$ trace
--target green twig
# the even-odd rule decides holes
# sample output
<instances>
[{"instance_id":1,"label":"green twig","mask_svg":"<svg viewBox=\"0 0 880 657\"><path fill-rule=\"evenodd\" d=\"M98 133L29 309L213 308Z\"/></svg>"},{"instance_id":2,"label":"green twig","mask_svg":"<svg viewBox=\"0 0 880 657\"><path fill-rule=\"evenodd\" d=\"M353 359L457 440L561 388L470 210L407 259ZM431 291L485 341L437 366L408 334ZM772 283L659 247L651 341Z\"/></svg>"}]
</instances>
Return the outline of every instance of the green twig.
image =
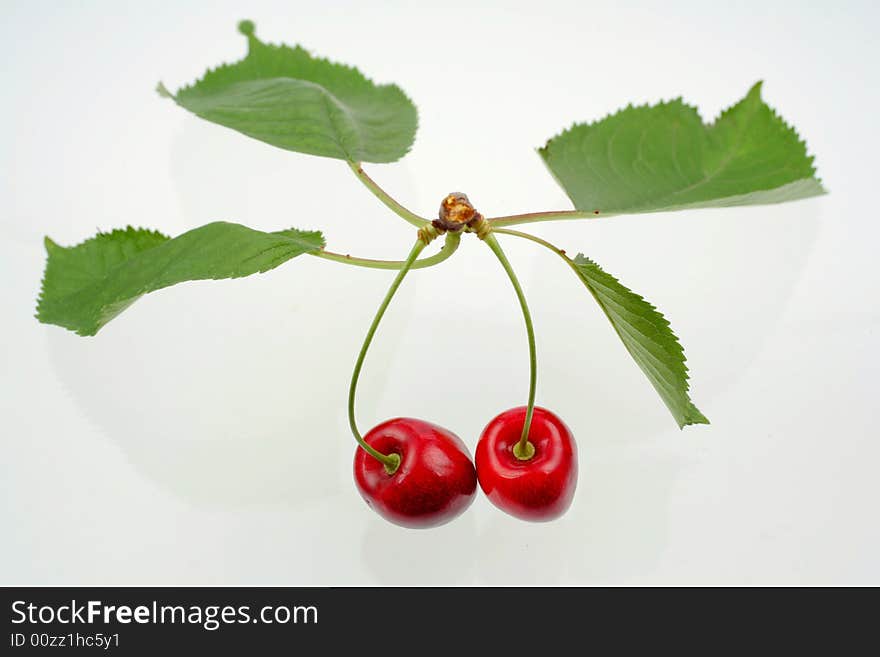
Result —
<instances>
[{"instance_id":1,"label":"green twig","mask_svg":"<svg viewBox=\"0 0 880 657\"><path fill-rule=\"evenodd\" d=\"M609 214L604 214L600 215L598 211L589 211L569 210L567 211L554 211L527 213L523 214L500 216L487 219L493 227L502 227L523 224L559 220L592 219L596 219L601 217L613 216Z\"/></svg>"},{"instance_id":2,"label":"green twig","mask_svg":"<svg viewBox=\"0 0 880 657\"><path fill-rule=\"evenodd\" d=\"M369 190L384 204L396 214L411 224L420 228L428 223L428 220L407 209L388 194L371 178L365 173L360 163L348 161L348 164L354 173Z\"/></svg>"},{"instance_id":3,"label":"green twig","mask_svg":"<svg viewBox=\"0 0 880 657\"><path fill-rule=\"evenodd\" d=\"M406 261L366 259L322 250L321 251L311 252L310 255L333 261L361 267L386 270L401 270ZM431 256L416 260L411 266L412 270L427 268L441 263L453 255L459 246L460 240L460 233L447 233L445 243L437 253Z\"/></svg>"},{"instance_id":4,"label":"green twig","mask_svg":"<svg viewBox=\"0 0 880 657\"><path fill-rule=\"evenodd\" d=\"M573 261L566 255L565 251L545 240L534 235L527 233L509 229L496 228L492 231L513 236L528 240L541 245L552 251L558 255L568 263L574 266Z\"/></svg>"}]
</instances>

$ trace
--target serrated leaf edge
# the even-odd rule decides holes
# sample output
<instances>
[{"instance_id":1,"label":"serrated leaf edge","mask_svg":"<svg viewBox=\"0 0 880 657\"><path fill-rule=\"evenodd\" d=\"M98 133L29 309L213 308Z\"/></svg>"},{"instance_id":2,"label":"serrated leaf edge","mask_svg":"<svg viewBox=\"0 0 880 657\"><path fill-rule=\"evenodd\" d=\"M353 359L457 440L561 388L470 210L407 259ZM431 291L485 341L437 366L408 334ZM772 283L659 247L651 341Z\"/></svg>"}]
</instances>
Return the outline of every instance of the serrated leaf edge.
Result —
<instances>
[{"instance_id":1,"label":"serrated leaf edge","mask_svg":"<svg viewBox=\"0 0 880 657\"><path fill-rule=\"evenodd\" d=\"M248 51L244 56L237 60L220 64L213 67L208 67L202 75L191 82L178 88L175 93L170 92L163 82L158 82L156 90L161 97L173 99L179 106L178 95L195 87L211 74L234 67L244 62L250 54L253 43L282 50L301 51L311 60L323 63L335 68L346 70L354 74L377 89L386 89L394 91L413 108L415 115L415 122L413 130L413 139L398 160L411 152L420 126L420 115L417 106L401 87L395 83L378 83L355 66L333 60L329 58L316 55L310 50L298 44L291 47L284 43L265 42L256 37L255 31L242 31L242 25L248 23L253 27L253 22L245 19L239 22L238 26L239 32L246 37L248 44ZM341 102L331 93L325 89L336 101Z\"/></svg>"},{"instance_id":2,"label":"serrated leaf edge","mask_svg":"<svg viewBox=\"0 0 880 657\"><path fill-rule=\"evenodd\" d=\"M72 250L99 239L116 235L130 233L142 233L149 234L156 237L161 237L167 240L172 238L154 229L146 228L140 228L129 225L124 226L126 227L112 229L108 232L99 230L92 236L70 246L62 246L50 238L48 235L44 236L44 245L47 255L51 257L52 253L59 250ZM48 272L48 258L40 281L40 288L37 296L36 311L33 317L39 320L43 307L46 288L46 280Z\"/></svg>"},{"instance_id":3,"label":"serrated leaf edge","mask_svg":"<svg viewBox=\"0 0 880 657\"><path fill-rule=\"evenodd\" d=\"M49 257L56 250L73 250L89 243L103 238L132 233L141 233L163 238L167 241L174 239L156 229L138 228L128 225L123 228L112 229L108 232L99 230L92 236L70 246L61 246L48 236L44 236L44 245ZM40 282L40 288L37 296L36 311L33 317L42 323L41 315L43 308L49 264L48 258ZM320 245L314 250L320 250L326 247L326 241L321 230L305 230L292 227L270 233L285 236L285 233L292 232L300 235L319 236ZM88 337L95 336L102 325L98 329L91 333L65 326L61 327L71 330L79 336ZM262 274L275 269L281 262L259 270L255 273ZM131 297L128 306L149 291L145 290L139 294ZM239 276L223 277L219 279L214 278L205 280L220 280L241 278L249 276L245 274ZM200 227L203 227L215 223L228 223L226 222L211 222Z\"/></svg>"},{"instance_id":4,"label":"serrated leaf edge","mask_svg":"<svg viewBox=\"0 0 880 657\"><path fill-rule=\"evenodd\" d=\"M682 414L682 423L673 415L680 429L690 425L699 424L709 424L709 420L693 403L689 396L690 386L690 378L686 355L678 337L671 328L671 324L664 314L642 296L621 283L597 263L582 253L578 253L575 258L569 260L579 277L596 301L621 339L617 325L608 314L603 302L598 299L596 293L592 287L592 282L585 279L580 270L581 265L593 267L600 273L611 278L621 287L632 295L635 299L644 304L652 311L663 326L669 329L669 340L675 351L675 356L680 355L681 374L683 381L683 390L681 390L664 376L658 372L654 372L663 382L667 388L677 394L683 394L687 403L686 412ZM667 351L666 347L649 336L643 336ZM657 358L648 352L652 357Z\"/></svg>"},{"instance_id":5,"label":"serrated leaf edge","mask_svg":"<svg viewBox=\"0 0 880 657\"><path fill-rule=\"evenodd\" d=\"M574 122L569 126L547 140L543 146L536 148L536 151L544 162L556 182L565 189L550 168L546 160L545 155L552 142L569 134L578 129L584 128L589 129L609 119L631 110L638 109L650 109L668 106L678 103L684 108L694 111L700 119L703 128L707 131L713 127L740 104L756 93L759 100L763 100L761 93L765 81L759 80L751 86L744 97L723 109L718 114L711 122L705 122L697 107L684 102L683 97L678 96L666 101L661 100L655 103L644 103L636 105L629 103L621 109L608 113L596 120L589 122ZM806 141L792 124L787 121L771 106L765 103L774 119L793 134L797 138L797 142L804 148L805 155L810 165L811 178L817 181L824 194L829 192L822 183L822 179L816 176L816 169L814 165L815 155L811 154Z\"/></svg>"}]
</instances>

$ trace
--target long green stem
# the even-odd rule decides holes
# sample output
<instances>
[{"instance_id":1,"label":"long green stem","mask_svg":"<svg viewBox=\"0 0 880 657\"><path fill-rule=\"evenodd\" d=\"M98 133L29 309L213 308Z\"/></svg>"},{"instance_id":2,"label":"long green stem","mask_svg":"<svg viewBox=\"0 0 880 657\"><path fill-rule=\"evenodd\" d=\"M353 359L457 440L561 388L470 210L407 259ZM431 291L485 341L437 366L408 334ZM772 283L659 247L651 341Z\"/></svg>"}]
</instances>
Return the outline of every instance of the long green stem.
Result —
<instances>
[{"instance_id":1,"label":"long green stem","mask_svg":"<svg viewBox=\"0 0 880 657\"><path fill-rule=\"evenodd\" d=\"M360 163L348 161L348 164L354 173L369 190L384 204L396 214L411 224L420 228L429 222L428 220L407 209L388 194L371 178L365 173Z\"/></svg>"},{"instance_id":2,"label":"long green stem","mask_svg":"<svg viewBox=\"0 0 880 657\"><path fill-rule=\"evenodd\" d=\"M357 428L355 417L355 400L357 384L366 354L379 324L389 304L404 278L421 252L427 244L420 237L416 242L407 258L398 272L376 313L365 338L355 365L350 384L348 404L348 414L351 431L359 445L372 456L382 463L389 474L393 474L400 465L400 457L396 454L383 454L366 443Z\"/></svg>"},{"instance_id":3,"label":"long green stem","mask_svg":"<svg viewBox=\"0 0 880 657\"><path fill-rule=\"evenodd\" d=\"M487 219L493 227L502 227L523 224L559 220L590 219L611 216L610 214L601 214L597 211L590 211L568 210L566 211L553 211L529 213L494 217Z\"/></svg>"},{"instance_id":4,"label":"long green stem","mask_svg":"<svg viewBox=\"0 0 880 657\"><path fill-rule=\"evenodd\" d=\"M552 251L562 258L566 263L570 267L577 273L577 267L572 259L568 257L565 251L549 242L531 234L514 230L497 228L493 230L499 233L513 236L528 240L538 244Z\"/></svg>"},{"instance_id":5,"label":"long green stem","mask_svg":"<svg viewBox=\"0 0 880 657\"><path fill-rule=\"evenodd\" d=\"M361 267L388 270L401 270L406 261L382 260L359 258L323 250L309 253L311 255L333 261ZM419 259L412 264L411 269L420 269L430 267L441 263L453 255L460 243L460 233L447 233L444 246L434 255Z\"/></svg>"},{"instance_id":6,"label":"long green stem","mask_svg":"<svg viewBox=\"0 0 880 657\"><path fill-rule=\"evenodd\" d=\"M529 347L530 369L529 389L526 416L520 440L514 448L514 455L521 460L528 460L534 453L534 447L528 440L530 428L534 411L537 373L537 363L535 339L531 315L522 289L515 273L504 252L492 233L488 233L484 241L493 251L505 270L514 288L521 307L525 322Z\"/></svg>"},{"instance_id":7,"label":"long green stem","mask_svg":"<svg viewBox=\"0 0 880 657\"><path fill-rule=\"evenodd\" d=\"M541 245L556 253L558 255L567 261L570 261L564 250L543 239L531 234L509 229L498 228L493 231L499 233L513 236L528 240Z\"/></svg>"}]
</instances>

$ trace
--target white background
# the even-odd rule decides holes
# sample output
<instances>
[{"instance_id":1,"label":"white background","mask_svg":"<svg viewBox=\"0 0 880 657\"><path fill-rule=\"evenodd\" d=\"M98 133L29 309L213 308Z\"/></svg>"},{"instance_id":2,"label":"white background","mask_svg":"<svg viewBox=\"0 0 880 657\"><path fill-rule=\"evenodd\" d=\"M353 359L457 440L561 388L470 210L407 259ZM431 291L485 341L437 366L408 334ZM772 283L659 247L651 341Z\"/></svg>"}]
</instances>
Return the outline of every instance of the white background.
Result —
<instances>
[{"instance_id":1,"label":"white background","mask_svg":"<svg viewBox=\"0 0 880 657\"><path fill-rule=\"evenodd\" d=\"M880 584L878 501L878 224L877 202L878 12L875 2L471 3L212 2L208 3L4 2L0 22L3 102L0 106L0 297L2 301L0 393L0 583L111 584L705 584ZM420 108L420 128L413 152L397 164L368 167L379 182L419 213L432 214L445 192L464 190L485 215L571 207L533 150L572 121L594 120L626 104L684 96L709 120L763 78L765 99L804 135L830 196L784 205L541 225L534 231L572 252L584 251L667 314L687 350L694 400L713 425L680 430L581 285L552 254L508 237L503 241L530 297L539 338L539 402L559 412L576 434L582 462L574 507L558 522L534 526L503 515L481 496L466 514L444 528L418 532L390 526L370 511L355 492L350 470L354 447L344 418L347 384L356 350L392 275L301 257L270 273L244 280L185 284L142 299L92 339L32 319L44 260L43 235L70 246L100 230L132 224L175 234L218 218L270 230L292 226L323 229L331 249L372 257L403 258L414 232L367 193L341 162L280 151L189 115L153 92L160 78L173 90L214 65L242 57L246 45L234 25L249 16L263 40L294 42L404 88ZM397 414L445 424L472 448L489 418L526 398L527 354L519 310L502 270L478 240L466 237L454 260L411 275L387 317L366 366L358 412L365 427Z\"/></svg>"}]
</instances>

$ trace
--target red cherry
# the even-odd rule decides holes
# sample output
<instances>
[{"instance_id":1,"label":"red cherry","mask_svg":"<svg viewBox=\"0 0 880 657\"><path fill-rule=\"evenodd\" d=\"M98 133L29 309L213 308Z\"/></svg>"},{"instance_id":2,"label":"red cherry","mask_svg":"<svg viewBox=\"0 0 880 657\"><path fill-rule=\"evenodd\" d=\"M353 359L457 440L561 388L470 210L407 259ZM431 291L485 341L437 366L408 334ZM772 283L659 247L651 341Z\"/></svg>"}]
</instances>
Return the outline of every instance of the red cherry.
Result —
<instances>
[{"instance_id":1,"label":"red cherry","mask_svg":"<svg viewBox=\"0 0 880 657\"><path fill-rule=\"evenodd\" d=\"M520 519L539 522L552 520L564 514L572 502L577 482L577 451L574 439L569 429L558 416L546 409L535 406L528 440L534 447L533 457L521 461L512 450L520 439L526 415L526 406L505 411L490 421L482 433L476 449L476 467L478 479L482 489L492 503L502 510Z\"/></svg>"},{"instance_id":2,"label":"red cherry","mask_svg":"<svg viewBox=\"0 0 880 657\"><path fill-rule=\"evenodd\" d=\"M354 461L354 476L360 493L369 506L390 522L409 528L426 528L444 524L462 513L474 501L476 488L476 473L468 450L459 437L446 429L421 420L409 418L395 418L377 425L364 436L365 442L383 454L399 454L400 466L390 475L384 465L360 447L356 450Z\"/></svg>"}]
</instances>

